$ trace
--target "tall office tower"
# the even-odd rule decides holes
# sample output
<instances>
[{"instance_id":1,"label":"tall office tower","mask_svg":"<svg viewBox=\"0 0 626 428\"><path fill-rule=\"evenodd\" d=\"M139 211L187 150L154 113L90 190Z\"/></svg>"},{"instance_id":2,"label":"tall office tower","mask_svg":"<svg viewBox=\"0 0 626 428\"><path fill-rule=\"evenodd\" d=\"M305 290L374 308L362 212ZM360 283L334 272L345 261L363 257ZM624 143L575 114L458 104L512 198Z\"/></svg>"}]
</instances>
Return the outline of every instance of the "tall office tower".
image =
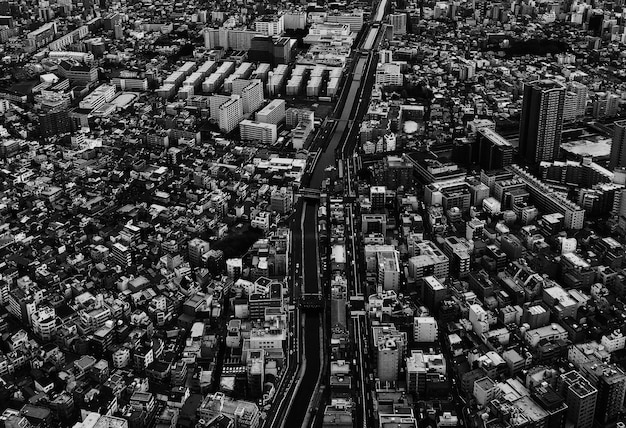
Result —
<instances>
[{"instance_id":1,"label":"tall office tower","mask_svg":"<svg viewBox=\"0 0 626 428\"><path fill-rule=\"evenodd\" d=\"M558 82L551 80L546 79L530 82L525 85L524 92L520 126L519 147L519 154L529 162L537 163L543 161L552 161L558 156L560 145L563 121L563 113L565 97L565 86Z\"/></svg>"},{"instance_id":2,"label":"tall office tower","mask_svg":"<svg viewBox=\"0 0 626 428\"><path fill-rule=\"evenodd\" d=\"M380 210L384 209L386 202L386 190L387 190L385 186L372 186L370 189L370 199L372 206L372 210L377 211L375 210Z\"/></svg>"},{"instance_id":3,"label":"tall office tower","mask_svg":"<svg viewBox=\"0 0 626 428\"><path fill-rule=\"evenodd\" d=\"M609 167L612 169L618 167L626 167L626 120L622 120L614 123L614 128L611 149Z\"/></svg>"}]
</instances>

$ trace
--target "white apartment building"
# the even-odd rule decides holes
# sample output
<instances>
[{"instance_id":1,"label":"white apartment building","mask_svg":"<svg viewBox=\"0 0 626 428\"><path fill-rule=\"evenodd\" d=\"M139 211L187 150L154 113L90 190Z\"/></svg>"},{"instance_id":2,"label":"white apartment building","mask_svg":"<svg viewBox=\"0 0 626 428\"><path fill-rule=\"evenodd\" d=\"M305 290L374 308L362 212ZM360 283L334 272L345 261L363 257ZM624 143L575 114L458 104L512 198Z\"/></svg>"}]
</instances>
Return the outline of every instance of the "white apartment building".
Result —
<instances>
[{"instance_id":1,"label":"white apartment building","mask_svg":"<svg viewBox=\"0 0 626 428\"><path fill-rule=\"evenodd\" d=\"M277 138L277 128L275 124L271 124L248 120L247 119L240 122L240 136L242 141L260 141L265 144L273 144Z\"/></svg>"},{"instance_id":2,"label":"white apartment building","mask_svg":"<svg viewBox=\"0 0 626 428\"><path fill-rule=\"evenodd\" d=\"M261 79L251 80L249 84L244 87L241 92L241 96L243 107L243 113L245 114L254 112L260 108L263 103L264 99L263 94L263 85Z\"/></svg>"},{"instance_id":3,"label":"white apartment building","mask_svg":"<svg viewBox=\"0 0 626 428\"><path fill-rule=\"evenodd\" d=\"M131 357L129 349L125 347L121 347L113 353L112 358L114 368L124 368L128 366L130 362L130 357Z\"/></svg>"},{"instance_id":4,"label":"white apartment building","mask_svg":"<svg viewBox=\"0 0 626 428\"><path fill-rule=\"evenodd\" d=\"M268 104L256 113L256 120L259 122L277 125L284 120L286 115L285 110L285 100L281 99L274 99Z\"/></svg>"},{"instance_id":5,"label":"white apartment building","mask_svg":"<svg viewBox=\"0 0 626 428\"><path fill-rule=\"evenodd\" d=\"M217 114L218 118L218 126L222 131L227 133L233 131L241 121L243 116L243 104L240 96L235 95L230 97L230 99L219 106Z\"/></svg>"},{"instance_id":6,"label":"white apartment building","mask_svg":"<svg viewBox=\"0 0 626 428\"><path fill-rule=\"evenodd\" d=\"M434 317L426 316L419 317L414 317L414 340L417 342L436 342L438 338L438 327L437 322Z\"/></svg>"},{"instance_id":7,"label":"white apartment building","mask_svg":"<svg viewBox=\"0 0 626 428\"><path fill-rule=\"evenodd\" d=\"M269 36L280 35L284 32L284 14L279 16L265 17L255 22L255 30L261 34Z\"/></svg>"},{"instance_id":8,"label":"white apartment building","mask_svg":"<svg viewBox=\"0 0 626 428\"><path fill-rule=\"evenodd\" d=\"M404 13L400 13L396 14L389 14L389 22L392 26L394 35L403 35L407 33L407 15Z\"/></svg>"},{"instance_id":9,"label":"white apartment building","mask_svg":"<svg viewBox=\"0 0 626 428\"><path fill-rule=\"evenodd\" d=\"M39 308L32 316L32 321L33 331L42 341L49 341L54 338L56 331L56 314L54 308L44 306Z\"/></svg>"}]
</instances>

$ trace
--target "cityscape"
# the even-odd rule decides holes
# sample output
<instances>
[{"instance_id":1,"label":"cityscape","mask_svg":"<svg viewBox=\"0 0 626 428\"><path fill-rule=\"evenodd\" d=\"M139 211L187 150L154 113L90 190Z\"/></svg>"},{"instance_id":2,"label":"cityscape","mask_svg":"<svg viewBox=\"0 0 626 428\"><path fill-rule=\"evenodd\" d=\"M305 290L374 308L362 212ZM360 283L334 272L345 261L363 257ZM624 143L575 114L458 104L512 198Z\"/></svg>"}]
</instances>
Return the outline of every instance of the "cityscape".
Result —
<instances>
[{"instance_id":1,"label":"cityscape","mask_svg":"<svg viewBox=\"0 0 626 428\"><path fill-rule=\"evenodd\" d=\"M0 0L0 428L626 428L626 2L622 0L373 0L332 2L107 0Z\"/></svg>"}]
</instances>

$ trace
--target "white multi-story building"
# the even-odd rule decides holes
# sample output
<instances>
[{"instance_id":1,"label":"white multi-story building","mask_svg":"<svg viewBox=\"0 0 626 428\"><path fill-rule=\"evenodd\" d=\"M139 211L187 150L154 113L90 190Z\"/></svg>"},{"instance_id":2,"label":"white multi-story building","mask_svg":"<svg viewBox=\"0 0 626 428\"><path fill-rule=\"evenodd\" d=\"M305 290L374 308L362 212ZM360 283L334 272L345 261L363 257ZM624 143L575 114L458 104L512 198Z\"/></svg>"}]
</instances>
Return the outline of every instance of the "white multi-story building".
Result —
<instances>
[{"instance_id":1,"label":"white multi-story building","mask_svg":"<svg viewBox=\"0 0 626 428\"><path fill-rule=\"evenodd\" d=\"M79 104L79 108L83 109L92 110L97 108L110 101L114 98L116 93L116 89L114 85L102 84L91 93L84 98Z\"/></svg>"},{"instance_id":2,"label":"white multi-story building","mask_svg":"<svg viewBox=\"0 0 626 428\"><path fill-rule=\"evenodd\" d=\"M497 389L496 384L491 378L487 377L483 377L475 382L474 385L473 394L477 402L484 406L488 404L491 400L495 398L495 394Z\"/></svg>"},{"instance_id":3,"label":"white multi-story building","mask_svg":"<svg viewBox=\"0 0 626 428\"><path fill-rule=\"evenodd\" d=\"M588 87L579 82L573 81L568 83L567 87L567 91L565 95L563 117L563 121L572 121L581 118L585 115L588 95Z\"/></svg>"},{"instance_id":4,"label":"white multi-story building","mask_svg":"<svg viewBox=\"0 0 626 428\"><path fill-rule=\"evenodd\" d=\"M414 317L414 340L417 342L436 342L438 338L438 327L437 322L434 317L426 316Z\"/></svg>"},{"instance_id":5,"label":"white multi-story building","mask_svg":"<svg viewBox=\"0 0 626 428\"><path fill-rule=\"evenodd\" d=\"M400 279L400 275L399 252L394 250L395 251L382 251L377 253L377 263L378 285L384 290L392 290L396 291L399 289Z\"/></svg>"},{"instance_id":6,"label":"white multi-story building","mask_svg":"<svg viewBox=\"0 0 626 428\"><path fill-rule=\"evenodd\" d=\"M240 136L242 141L260 141L264 144L273 144L277 138L277 129L276 125L272 124L248 120L244 120L240 122Z\"/></svg>"},{"instance_id":7,"label":"white multi-story building","mask_svg":"<svg viewBox=\"0 0 626 428\"><path fill-rule=\"evenodd\" d=\"M32 315L32 321L33 331L42 341L49 341L54 338L56 331L56 314L54 308L42 306Z\"/></svg>"},{"instance_id":8,"label":"white multi-story building","mask_svg":"<svg viewBox=\"0 0 626 428\"><path fill-rule=\"evenodd\" d=\"M385 63L383 64L378 64L376 69L375 82L377 85L386 86L402 86L404 77L401 71L400 64L392 63Z\"/></svg>"},{"instance_id":9,"label":"white multi-story building","mask_svg":"<svg viewBox=\"0 0 626 428\"><path fill-rule=\"evenodd\" d=\"M521 168L515 165L508 165L505 169L519 176L526 184L526 188L538 209L546 214L553 213L558 213L564 215L565 228L578 230L582 229L584 223L585 211L575 203L559 192L555 191L552 187L531 175Z\"/></svg>"},{"instance_id":10,"label":"white multi-story building","mask_svg":"<svg viewBox=\"0 0 626 428\"><path fill-rule=\"evenodd\" d=\"M116 241L112 246L111 254L112 258L115 262L121 266L130 266L132 263L132 255L130 249L126 246Z\"/></svg>"},{"instance_id":11,"label":"white multi-story building","mask_svg":"<svg viewBox=\"0 0 626 428\"><path fill-rule=\"evenodd\" d=\"M304 29L307 24L307 13L304 11L289 11L284 14L284 27L286 30L293 29Z\"/></svg>"},{"instance_id":12,"label":"white multi-story building","mask_svg":"<svg viewBox=\"0 0 626 428\"><path fill-rule=\"evenodd\" d=\"M129 349L125 347L121 347L113 353L112 358L114 368L124 368L128 366L130 362L131 355Z\"/></svg>"},{"instance_id":13,"label":"white multi-story building","mask_svg":"<svg viewBox=\"0 0 626 428\"><path fill-rule=\"evenodd\" d=\"M396 14L389 14L389 22L392 26L394 35L403 35L407 33L407 15L404 13L400 13Z\"/></svg>"},{"instance_id":14,"label":"white multi-story building","mask_svg":"<svg viewBox=\"0 0 626 428\"><path fill-rule=\"evenodd\" d=\"M282 122L285 118L285 104L286 106L285 100L281 99L274 99L268 104L256 113L256 120L260 122L277 125Z\"/></svg>"},{"instance_id":15,"label":"white multi-story building","mask_svg":"<svg viewBox=\"0 0 626 428\"><path fill-rule=\"evenodd\" d=\"M279 328L275 329L271 329L267 330L263 329L254 329L250 332L249 349L282 349L282 344L286 338L286 334L284 328Z\"/></svg>"},{"instance_id":16,"label":"white multi-story building","mask_svg":"<svg viewBox=\"0 0 626 428\"><path fill-rule=\"evenodd\" d=\"M332 13L328 14L326 18L326 22L332 23L336 23L347 24L350 26L350 31L356 33L361 30L364 23L364 14L363 10L359 9L355 9L348 12L344 12Z\"/></svg>"},{"instance_id":17,"label":"white multi-story building","mask_svg":"<svg viewBox=\"0 0 626 428\"><path fill-rule=\"evenodd\" d=\"M428 378L436 377L442 379L446 376L446 360L442 354L427 354L420 350L412 350L409 358L406 358L406 387L408 392L417 395L418 397L426 391L426 386L428 382Z\"/></svg>"},{"instance_id":18,"label":"white multi-story building","mask_svg":"<svg viewBox=\"0 0 626 428\"><path fill-rule=\"evenodd\" d=\"M310 110L293 108L288 108L285 113L286 117L286 123L287 127L292 128L296 127L300 122L304 120L308 120L313 123L314 119L314 112Z\"/></svg>"},{"instance_id":19,"label":"white multi-story building","mask_svg":"<svg viewBox=\"0 0 626 428\"><path fill-rule=\"evenodd\" d=\"M379 52L379 62L384 64L385 63L392 63L393 61L393 54L391 50L385 49L381 49Z\"/></svg>"},{"instance_id":20,"label":"white multi-story building","mask_svg":"<svg viewBox=\"0 0 626 428\"><path fill-rule=\"evenodd\" d=\"M298 123L298 125L293 129L292 134L292 145L294 149L302 149L314 129L313 112L309 112L311 113L310 117L306 117Z\"/></svg>"},{"instance_id":21,"label":"white multi-story building","mask_svg":"<svg viewBox=\"0 0 626 428\"><path fill-rule=\"evenodd\" d=\"M288 187L282 187L275 190L272 194L270 200L272 210L282 214L289 212L292 208L293 204L293 193Z\"/></svg>"},{"instance_id":22,"label":"white multi-story building","mask_svg":"<svg viewBox=\"0 0 626 428\"><path fill-rule=\"evenodd\" d=\"M233 95L226 101L217 107L217 119L220 130L227 133L233 131L241 121L243 116L243 104L240 96L236 95Z\"/></svg>"},{"instance_id":23,"label":"white multi-story building","mask_svg":"<svg viewBox=\"0 0 626 428\"><path fill-rule=\"evenodd\" d=\"M107 321L111 318L111 312L109 308L99 307L101 308L97 308L89 310L82 310L79 315L80 324L84 332L92 332L98 329L103 327Z\"/></svg>"},{"instance_id":24,"label":"white multi-story building","mask_svg":"<svg viewBox=\"0 0 626 428\"><path fill-rule=\"evenodd\" d=\"M234 279L238 278L241 274L243 269L243 262L241 258L232 258L226 260L226 266L227 274L229 278Z\"/></svg>"},{"instance_id":25,"label":"white multi-story building","mask_svg":"<svg viewBox=\"0 0 626 428\"><path fill-rule=\"evenodd\" d=\"M487 318L487 313L481 305L477 304L470 304L469 307L469 320L472 325L474 332L480 336L481 334L486 332L489 330L489 326Z\"/></svg>"},{"instance_id":26,"label":"white multi-story building","mask_svg":"<svg viewBox=\"0 0 626 428\"><path fill-rule=\"evenodd\" d=\"M604 346L595 341L590 341L583 343L578 343L571 346L568 350L567 357L569 362L573 364L579 370L585 363L606 363L610 362L611 354Z\"/></svg>"},{"instance_id":27,"label":"white multi-story building","mask_svg":"<svg viewBox=\"0 0 626 428\"><path fill-rule=\"evenodd\" d=\"M262 104L264 100L263 95L263 86L262 81L257 79L258 80L251 80L241 91L241 96L243 107L243 113L245 114L254 112L259 109Z\"/></svg>"},{"instance_id":28,"label":"white multi-story building","mask_svg":"<svg viewBox=\"0 0 626 428\"><path fill-rule=\"evenodd\" d=\"M417 255L409 259L409 274L417 281L426 276L434 276L439 279L445 279L449 272L449 259L439 248L430 241L424 241L415 243L414 250Z\"/></svg>"},{"instance_id":29,"label":"white multi-story building","mask_svg":"<svg viewBox=\"0 0 626 428\"><path fill-rule=\"evenodd\" d=\"M406 347L406 333L398 331L395 327L384 327L373 327L373 339L377 349L378 362L377 366L378 372L378 378L383 382L394 382L398 380L398 373L401 362L404 361L404 354Z\"/></svg>"},{"instance_id":30,"label":"white multi-story building","mask_svg":"<svg viewBox=\"0 0 626 428\"><path fill-rule=\"evenodd\" d=\"M611 353L625 348L626 346L626 337L619 330L615 330L615 331L607 335L602 336L601 340L601 344L607 351Z\"/></svg>"},{"instance_id":31,"label":"white multi-story building","mask_svg":"<svg viewBox=\"0 0 626 428\"><path fill-rule=\"evenodd\" d=\"M219 118L219 107L223 104L231 99L231 96L217 94L209 96L209 108L210 118L217 121Z\"/></svg>"},{"instance_id":32,"label":"white multi-story building","mask_svg":"<svg viewBox=\"0 0 626 428\"><path fill-rule=\"evenodd\" d=\"M272 17L265 16L255 22L255 30L260 33L268 36L281 35L284 31L284 15L280 15L278 16L270 16Z\"/></svg>"},{"instance_id":33,"label":"white multi-story building","mask_svg":"<svg viewBox=\"0 0 626 428\"><path fill-rule=\"evenodd\" d=\"M219 46L225 49L242 50L249 50L251 46L251 42L254 37L261 34L259 31L255 31L239 28L228 28L223 27L219 28L209 28L204 31L204 43L206 48L213 49Z\"/></svg>"},{"instance_id":34,"label":"white multi-story building","mask_svg":"<svg viewBox=\"0 0 626 428\"><path fill-rule=\"evenodd\" d=\"M560 339L563 340L567 339L568 333L560 324L556 323L549 324L551 325L529 330L525 333L525 340L530 347L536 347L541 340L545 340L552 341Z\"/></svg>"},{"instance_id":35,"label":"white multi-story building","mask_svg":"<svg viewBox=\"0 0 626 428\"><path fill-rule=\"evenodd\" d=\"M255 215L251 220L251 226L263 230L268 230L270 226L271 213L267 211L261 211Z\"/></svg>"}]
</instances>

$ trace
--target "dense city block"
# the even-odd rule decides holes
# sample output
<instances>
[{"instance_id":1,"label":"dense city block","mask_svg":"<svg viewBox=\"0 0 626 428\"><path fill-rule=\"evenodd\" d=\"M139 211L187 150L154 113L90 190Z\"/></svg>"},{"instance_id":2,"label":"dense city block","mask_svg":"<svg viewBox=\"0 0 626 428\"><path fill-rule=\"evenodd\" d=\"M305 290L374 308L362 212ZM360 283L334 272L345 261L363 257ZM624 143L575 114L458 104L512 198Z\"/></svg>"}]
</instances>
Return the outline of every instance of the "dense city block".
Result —
<instances>
[{"instance_id":1,"label":"dense city block","mask_svg":"<svg viewBox=\"0 0 626 428\"><path fill-rule=\"evenodd\" d=\"M626 1L591 0L540 2L528 0L384 0L331 2L106 0L0 0L0 428L153 428L626 428Z\"/></svg>"}]
</instances>

